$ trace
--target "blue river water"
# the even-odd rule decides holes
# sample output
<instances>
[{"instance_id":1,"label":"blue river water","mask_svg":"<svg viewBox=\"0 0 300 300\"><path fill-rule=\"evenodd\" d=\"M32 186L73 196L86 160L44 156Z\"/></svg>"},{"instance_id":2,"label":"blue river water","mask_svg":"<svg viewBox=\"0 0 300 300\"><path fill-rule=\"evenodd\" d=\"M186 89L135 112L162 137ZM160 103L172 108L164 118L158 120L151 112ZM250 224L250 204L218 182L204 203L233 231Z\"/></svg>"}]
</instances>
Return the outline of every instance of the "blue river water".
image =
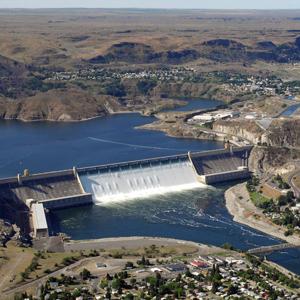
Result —
<instances>
[{"instance_id":1,"label":"blue river water","mask_svg":"<svg viewBox=\"0 0 300 300\"><path fill-rule=\"evenodd\" d=\"M300 107L300 102L299 104L295 104L290 106L281 113L281 116L288 117L293 115Z\"/></svg>"},{"instance_id":2,"label":"blue river water","mask_svg":"<svg viewBox=\"0 0 300 300\"><path fill-rule=\"evenodd\" d=\"M37 172L64 169L74 166L86 166L184 153L188 151L196 151L216 149L224 147L221 142L171 138L160 132L141 130L134 127L154 121L154 117L144 117L137 114L121 114L77 123L65 123L43 122L25 123L14 121L0 121L0 177L14 176L26 167L32 172ZM247 249L259 246L280 243L280 241L248 227L239 224L233 221L224 204L224 192L230 185L226 184L173 194L155 196L148 198L122 202L104 206L94 206L75 208L53 211L50 216L51 229L53 233L64 232L74 239L85 239L122 236L155 236L170 237L211 244L219 246L227 242L240 249ZM290 250L273 254L268 258L300 274L300 250ZM185 109L211 108L219 104L219 101L201 101L190 103Z\"/></svg>"}]
</instances>

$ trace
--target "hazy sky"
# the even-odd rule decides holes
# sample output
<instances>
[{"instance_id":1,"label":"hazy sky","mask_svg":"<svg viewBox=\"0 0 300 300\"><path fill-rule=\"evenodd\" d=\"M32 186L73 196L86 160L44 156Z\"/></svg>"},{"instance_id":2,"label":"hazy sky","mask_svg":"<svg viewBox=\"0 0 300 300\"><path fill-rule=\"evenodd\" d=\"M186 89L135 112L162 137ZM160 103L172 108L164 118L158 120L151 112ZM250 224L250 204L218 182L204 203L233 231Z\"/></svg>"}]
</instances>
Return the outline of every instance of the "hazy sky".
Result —
<instances>
[{"instance_id":1,"label":"hazy sky","mask_svg":"<svg viewBox=\"0 0 300 300\"><path fill-rule=\"evenodd\" d=\"M219 9L240 9L244 8L257 9L293 9L300 8L300 0L0 0L0 8L45 8L68 7L100 7L107 8L111 7L115 8L124 7L149 8L196 8Z\"/></svg>"}]
</instances>

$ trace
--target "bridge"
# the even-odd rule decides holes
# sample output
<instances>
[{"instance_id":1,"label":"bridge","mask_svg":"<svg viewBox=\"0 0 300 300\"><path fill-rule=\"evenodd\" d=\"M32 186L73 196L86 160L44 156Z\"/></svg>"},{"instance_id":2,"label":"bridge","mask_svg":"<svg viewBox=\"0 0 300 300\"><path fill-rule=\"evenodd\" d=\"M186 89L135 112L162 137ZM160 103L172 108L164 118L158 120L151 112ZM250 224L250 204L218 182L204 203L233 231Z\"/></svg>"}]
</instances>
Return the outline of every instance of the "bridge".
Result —
<instances>
[{"instance_id":1,"label":"bridge","mask_svg":"<svg viewBox=\"0 0 300 300\"><path fill-rule=\"evenodd\" d=\"M298 245L287 243L283 243L281 244L269 246L264 246L256 248L250 249L247 252L247 253L252 254L264 254L271 253L273 252L287 249L300 248L300 245Z\"/></svg>"}]
</instances>

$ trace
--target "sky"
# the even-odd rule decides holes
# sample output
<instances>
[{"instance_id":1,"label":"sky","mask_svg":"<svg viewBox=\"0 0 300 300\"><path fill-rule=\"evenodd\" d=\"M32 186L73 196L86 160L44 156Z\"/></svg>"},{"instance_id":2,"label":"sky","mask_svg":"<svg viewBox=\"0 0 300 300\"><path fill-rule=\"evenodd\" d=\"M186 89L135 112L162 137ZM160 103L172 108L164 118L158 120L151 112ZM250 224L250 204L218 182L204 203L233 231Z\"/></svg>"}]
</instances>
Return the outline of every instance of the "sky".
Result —
<instances>
[{"instance_id":1,"label":"sky","mask_svg":"<svg viewBox=\"0 0 300 300\"><path fill-rule=\"evenodd\" d=\"M54 8L69 7L116 8L184 8L215 9L300 9L300 0L0 0L0 8Z\"/></svg>"}]
</instances>

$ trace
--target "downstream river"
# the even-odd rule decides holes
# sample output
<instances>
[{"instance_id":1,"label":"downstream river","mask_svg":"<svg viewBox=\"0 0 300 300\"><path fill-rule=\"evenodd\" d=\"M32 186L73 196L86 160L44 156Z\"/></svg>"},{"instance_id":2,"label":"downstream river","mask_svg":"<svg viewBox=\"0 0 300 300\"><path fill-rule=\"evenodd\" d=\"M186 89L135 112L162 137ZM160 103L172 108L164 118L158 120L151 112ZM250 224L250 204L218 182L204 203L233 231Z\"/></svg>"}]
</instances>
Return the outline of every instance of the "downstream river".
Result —
<instances>
[{"instance_id":1,"label":"downstream river","mask_svg":"<svg viewBox=\"0 0 300 300\"><path fill-rule=\"evenodd\" d=\"M108 117L75 123L61 123L45 122L23 123L15 121L0 121L0 177L14 176L26 167L32 172L38 172L101 164L169 155L184 153L188 151L202 151L223 148L222 143L218 142L171 138L160 132L140 130L136 130L135 127L154 121L154 117L144 117L137 114L121 114ZM259 246L279 243L280 241L250 228L234 222L224 206L224 190L230 186L226 184L173 194L161 195L143 199L138 199L102 206L92 206L60 210L52 212L50 216L50 228L53 233L64 232L74 239L85 239L134 235L170 237L211 244L219 246L227 242L240 249L247 249ZM300 273L300 250L292 250L273 254L268 258L295 272ZM217 101L193 100L188 106L179 110L211 108L219 104Z\"/></svg>"}]
</instances>

